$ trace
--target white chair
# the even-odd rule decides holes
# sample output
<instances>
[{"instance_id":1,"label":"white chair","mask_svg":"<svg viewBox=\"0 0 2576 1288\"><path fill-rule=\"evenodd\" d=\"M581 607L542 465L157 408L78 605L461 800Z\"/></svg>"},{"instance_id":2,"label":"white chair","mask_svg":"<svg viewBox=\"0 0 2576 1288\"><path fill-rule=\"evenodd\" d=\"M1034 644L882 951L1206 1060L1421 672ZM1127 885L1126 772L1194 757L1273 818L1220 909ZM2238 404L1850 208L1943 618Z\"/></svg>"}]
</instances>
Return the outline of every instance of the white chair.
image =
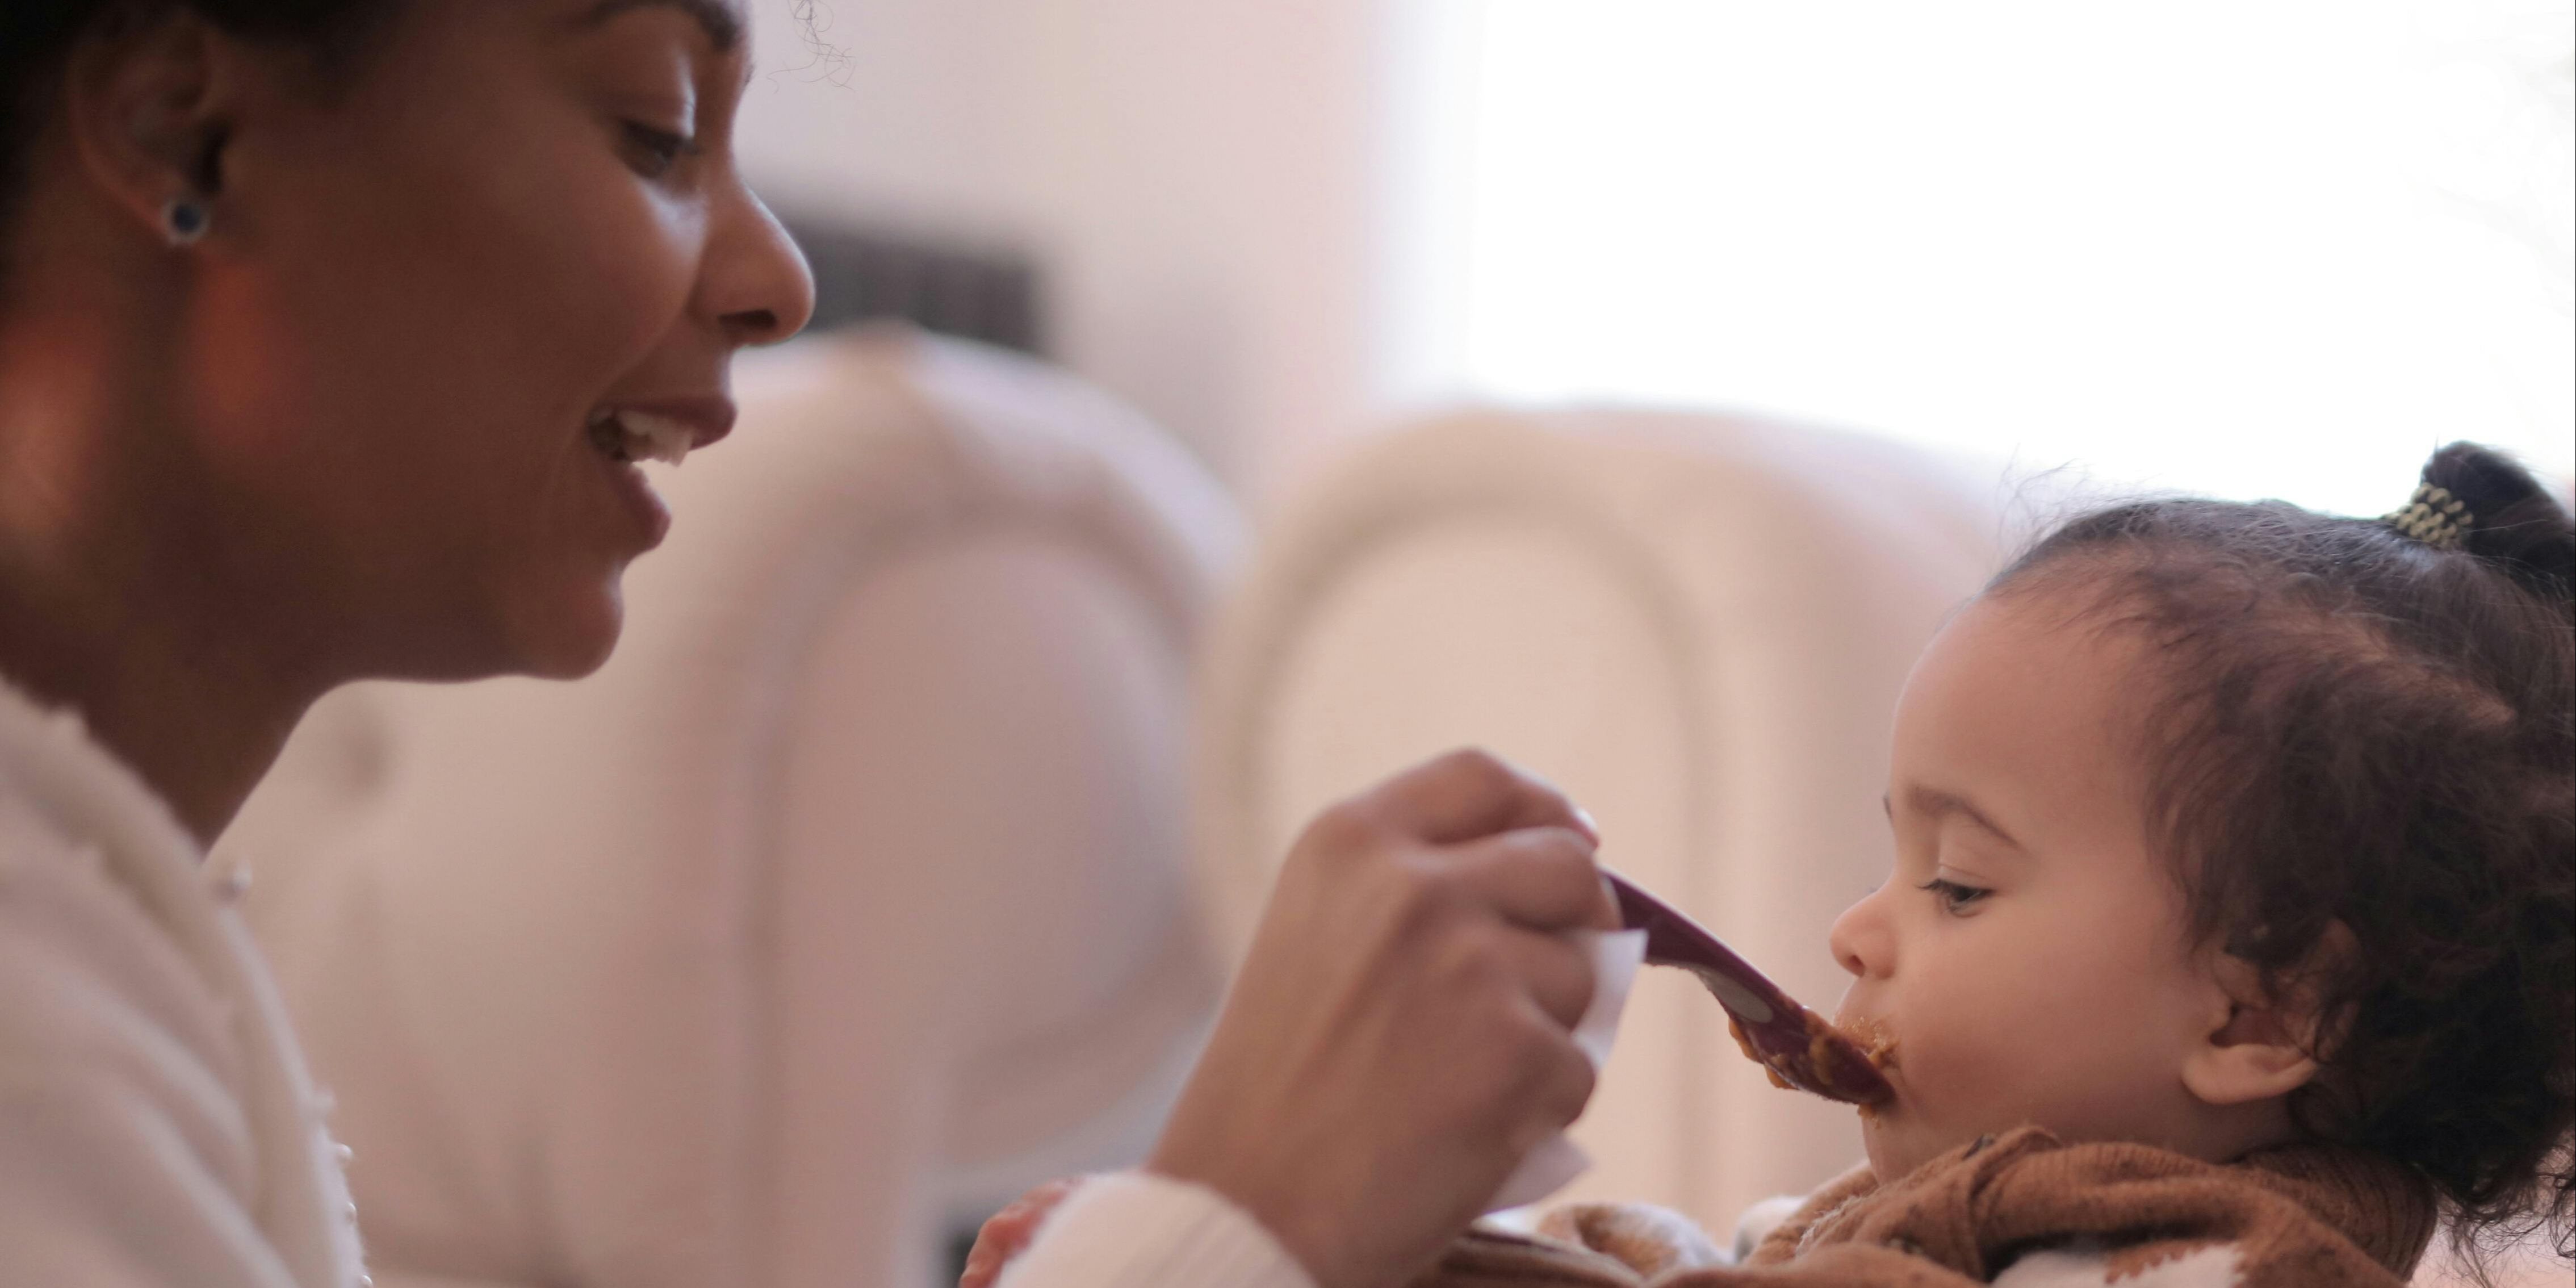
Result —
<instances>
[{"instance_id":1,"label":"white chair","mask_svg":"<svg viewBox=\"0 0 2576 1288\"><path fill-rule=\"evenodd\" d=\"M1679 902L1803 998L1829 1009L1845 981L1824 943L1832 917L1882 878L1890 852L1881 807L1892 704L1913 658L1947 610L1973 593L1996 565L2002 506L1971 469L1885 443L1791 426L1705 416L1600 411L1551 414L1463 413L1390 434L1329 471L1277 516L1210 652L1201 753L1202 878L1222 937L1239 953L1278 856L1315 808L1400 766L1457 745L1481 744L1557 780L1595 813L1606 835L1602 859ZM1577 1136L1599 1164L1569 1195L1659 1200L1725 1230L1749 1201L1809 1187L1858 1159L1852 1111L1774 1089L1735 1050L1712 1000L1678 972L1648 971L1633 996L1617 1049Z\"/></svg>"},{"instance_id":2,"label":"white chair","mask_svg":"<svg viewBox=\"0 0 2576 1288\"><path fill-rule=\"evenodd\" d=\"M389 1288L556 1285L918 1288L934 1282L956 1232L1036 1180L1141 1156L1202 1035L1219 983L1184 892L1186 672L1199 626L1240 538L1229 503L1175 447L1127 411L1039 365L968 346L884 331L795 345L744 364L742 429L664 481L679 523L668 545L629 572L627 634L607 668L584 682L358 686L318 706L214 860L256 864L250 908L336 1110L377 1281Z\"/></svg>"}]
</instances>

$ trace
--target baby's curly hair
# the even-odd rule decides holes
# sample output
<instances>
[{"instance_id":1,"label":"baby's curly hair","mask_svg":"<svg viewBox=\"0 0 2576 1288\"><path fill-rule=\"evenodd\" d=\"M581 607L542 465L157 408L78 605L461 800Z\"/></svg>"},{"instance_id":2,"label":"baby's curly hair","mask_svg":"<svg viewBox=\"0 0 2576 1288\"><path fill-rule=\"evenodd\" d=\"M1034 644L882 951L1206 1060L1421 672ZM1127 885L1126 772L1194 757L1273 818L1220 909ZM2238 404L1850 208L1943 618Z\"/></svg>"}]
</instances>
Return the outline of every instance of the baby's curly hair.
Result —
<instances>
[{"instance_id":1,"label":"baby's curly hair","mask_svg":"<svg viewBox=\"0 0 2576 1288\"><path fill-rule=\"evenodd\" d=\"M2088 513L2049 533L1997 577L1989 594L2071 593L2076 617L2150 642L2165 686L2145 723L2150 820L2176 867L2196 937L2254 965L2275 995L2308 997L2318 1008L2321 1075L2290 1102L2306 1132L2408 1163L2430 1181L2451 1215L2452 1244L2482 1276L2490 1250L2546 1227L2560 1255L2570 1255L2576 1184L2576 770L2576 529L2567 510L2511 459L2464 442L2437 451L2421 477L2454 497L2469 517L2457 545L2440 528L2322 515L2279 502L2139 501Z\"/></svg>"}]
</instances>

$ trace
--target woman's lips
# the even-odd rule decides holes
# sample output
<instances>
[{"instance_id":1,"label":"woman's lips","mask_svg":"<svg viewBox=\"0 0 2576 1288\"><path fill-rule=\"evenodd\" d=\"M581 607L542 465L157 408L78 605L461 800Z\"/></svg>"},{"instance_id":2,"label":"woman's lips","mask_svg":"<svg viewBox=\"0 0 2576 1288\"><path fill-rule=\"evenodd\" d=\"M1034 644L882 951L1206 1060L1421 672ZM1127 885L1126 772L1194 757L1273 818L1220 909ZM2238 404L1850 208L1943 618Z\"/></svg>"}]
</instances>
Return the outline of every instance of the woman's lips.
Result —
<instances>
[{"instance_id":1,"label":"woman's lips","mask_svg":"<svg viewBox=\"0 0 2576 1288\"><path fill-rule=\"evenodd\" d=\"M604 421L617 421L629 442L654 444L666 459L709 447L730 433L738 417L738 406L724 394L694 394L649 398L613 399L596 407L589 418L594 428Z\"/></svg>"},{"instance_id":2,"label":"woman's lips","mask_svg":"<svg viewBox=\"0 0 2576 1288\"><path fill-rule=\"evenodd\" d=\"M654 489L640 466L630 461L619 461L600 454L599 463L608 474L610 486L619 496L624 508L638 529L642 538L640 550L650 550L658 546L668 534L672 521L668 506Z\"/></svg>"},{"instance_id":3,"label":"woman's lips","mask_svg":"<svg viewBox=\"0 0 2576 1288\"><path fill-rule=\"evenodd\" d=\"M635 462L650 459L678 466L691 451L702 449L728 435L738 416L736 404L721 392L610 400L593 409L582 428L589 447L608 472L610 484L642 537L642 551L657 547L667 535L672 521L669 509Z\"/></svg>"}]
</instances>

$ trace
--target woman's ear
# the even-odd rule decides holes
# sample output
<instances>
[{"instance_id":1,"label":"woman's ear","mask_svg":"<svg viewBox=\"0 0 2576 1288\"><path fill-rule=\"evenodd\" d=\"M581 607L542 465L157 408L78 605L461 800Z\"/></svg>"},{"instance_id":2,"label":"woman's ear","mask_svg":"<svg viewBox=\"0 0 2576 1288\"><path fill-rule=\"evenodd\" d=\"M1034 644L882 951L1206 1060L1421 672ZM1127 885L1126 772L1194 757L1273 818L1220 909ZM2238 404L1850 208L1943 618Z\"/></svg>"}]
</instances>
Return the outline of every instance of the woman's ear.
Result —
<instances>
[{"instance_id":1,"label":"woman's ear","mask_svg":"<svg viewBox=\"0 0 2576 1288\"><path fill-rule=\"evenodd\" d=\"M2213 952L2208 1022L2202 1038L2186 1058L2182 1073L2186 1088L2201 1102L2214 1106L2246 1104L2283 1097L2312 1081L2319 1071L2318 1051L2322 1049L2320 995L2313 982L2323 977L2322 969L2300 970L2290 980L2267 983L2254 965L2224 952ZM2353 946L2350 932L2338 922L2323 936L2311 961L2321 964L2336 961Z\"/></svg>"},{"instance_id":2,"label":"woman's ear","mask_svg":"<svg viewBox=\"0 0 2576 1288\"><path fill-rule=\"evenodd\" d=\"M80 42L66 62L55 100L75 171L114 206L154 234L162 233L168 204L181 197L203 202L220 195L223 186L222 159L243 65L241 45L183 6L172 6L164 13L112 21Z\"/></svg>"}]
</instances>

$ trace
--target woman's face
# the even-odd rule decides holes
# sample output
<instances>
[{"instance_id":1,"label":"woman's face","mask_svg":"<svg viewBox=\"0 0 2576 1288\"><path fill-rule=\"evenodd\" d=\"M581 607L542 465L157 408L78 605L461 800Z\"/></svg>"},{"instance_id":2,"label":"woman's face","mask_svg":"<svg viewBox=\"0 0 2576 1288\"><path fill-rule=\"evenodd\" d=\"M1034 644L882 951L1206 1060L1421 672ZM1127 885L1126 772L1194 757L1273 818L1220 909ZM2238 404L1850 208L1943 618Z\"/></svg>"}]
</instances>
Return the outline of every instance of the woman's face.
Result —
<instances>
[{"instance_id":1,"label":"woman's face","mask_svg":"<svg viewBox=\"0 0 2576 1288\"><path fill-rule=\"evenodd\" d=\"M727 367L737 348L787 338L810 316L812 286L800 256L737 172L729 138L749 63L740 0L408 0L337 92L317 95L282 53L244 89L222 153L214 235L193 249L181 377L197 452L214 479L216 529L256 545L280 614L353 673L450 678L505 672L576 676L603 662L619 633L621 570L660 540L667 520L634 466L612 458L592 422L607 409L649 409L685 422L702 445L730 425Z\"/></svg>"}]
</instances>

